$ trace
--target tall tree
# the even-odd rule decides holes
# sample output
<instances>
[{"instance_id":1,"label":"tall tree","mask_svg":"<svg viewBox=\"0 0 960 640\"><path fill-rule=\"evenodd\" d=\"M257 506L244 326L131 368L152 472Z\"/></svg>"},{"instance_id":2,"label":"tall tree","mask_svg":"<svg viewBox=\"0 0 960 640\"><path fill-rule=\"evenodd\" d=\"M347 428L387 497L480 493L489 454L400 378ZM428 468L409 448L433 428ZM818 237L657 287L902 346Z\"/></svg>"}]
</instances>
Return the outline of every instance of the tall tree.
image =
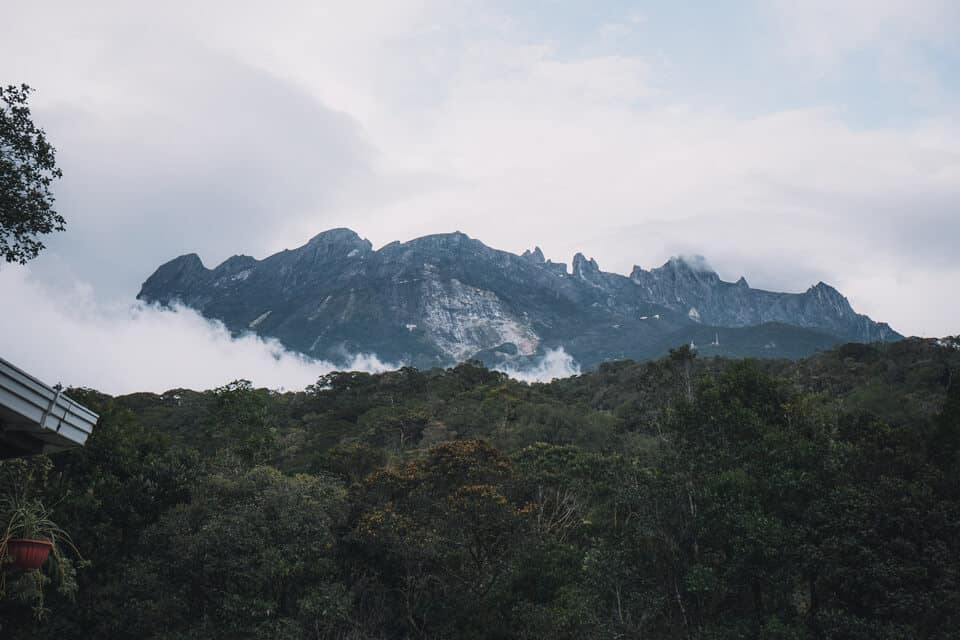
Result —
<instances>
[{"instance_id":1,"label":"tall tree","mask_svg":"<svg viewBox=\"0 0 960 640\"><path fill-rule=\"evenodd\" d=\"M65 219L54 210L54 197L50 188L54 180L61 178L62 174L56 164L54 147L47 141L45 132L33 123L28 101L32 89L26 84L0 87L0 254L6 262L17 262L23 264L37 256L44 246L39 237L65 228Z\"/></svg>"}]
</instances>

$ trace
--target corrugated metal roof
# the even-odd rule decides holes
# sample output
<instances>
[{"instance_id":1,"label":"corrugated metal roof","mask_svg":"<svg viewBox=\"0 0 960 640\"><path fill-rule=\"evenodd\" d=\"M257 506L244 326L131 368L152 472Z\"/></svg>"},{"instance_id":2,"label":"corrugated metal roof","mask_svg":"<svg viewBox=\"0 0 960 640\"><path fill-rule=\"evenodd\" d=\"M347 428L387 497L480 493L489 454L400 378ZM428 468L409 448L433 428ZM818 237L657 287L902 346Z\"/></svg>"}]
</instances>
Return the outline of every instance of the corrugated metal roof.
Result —
<instances>
[{"instance_id":1,"label":"corrugated metal roof","mask_svg":"<svg viewBox=\"0 0 960 640\"><path fill-rule=\"evenodd\" d=\"M0 458L51 452L82 445L93 430L99 416L62 393L60 389L51 387L8 362L0 357Z\"/></svg>"}]
</instances>

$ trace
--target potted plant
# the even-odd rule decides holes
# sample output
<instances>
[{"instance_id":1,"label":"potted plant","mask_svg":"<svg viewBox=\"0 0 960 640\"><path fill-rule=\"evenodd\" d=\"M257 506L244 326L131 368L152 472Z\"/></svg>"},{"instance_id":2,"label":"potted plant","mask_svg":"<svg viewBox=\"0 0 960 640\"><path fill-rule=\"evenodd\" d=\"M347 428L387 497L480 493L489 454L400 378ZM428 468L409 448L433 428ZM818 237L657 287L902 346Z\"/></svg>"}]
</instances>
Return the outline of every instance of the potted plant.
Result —
<instances>
[{"instance_id":1,"label":"potted plant","mask_svg":"<svg viewBox=\"0 0 960 640\"><path fill-rule=\"evenodd\" d=\"M0 526L4 527L0 532L0 561L11 564L16 568L25 571L39 570L51 554L60 562L60 544L65 544L77 553L77 549L67 533L50 518L51 510L38 500L29 500L15 497L3 499L0 503L0 513L3 517Z\"/></svg>"},{"instance_id":2,"label":"potted plant","mask_svg":"<svg viewBox=\"0 0 960 640\"><path fill-rule=\"evenodd\" d=\"M60 596L72 598L78 590L76 570L87 564L81 557L70 537L52 518L52 509L37 496L38 489L50 485L48 477L53 467L52 462L43 455L28 459L24 458L5 460L0 465L0 605L18 604L30 606L36 619L41 621L50 612L45 606L45 595L52 586Z\"/></svg>"},{"instance_id":3,"label":"potted plant","mask_svg":"<svg viewBox=\"0 0 960 640\"><path fill-rule=\"evenodd\" d=\"M10 558L13 566L24 571L39 570L47 559L53 547L53 543L49 541L30 538L14 538L7 541L7 554Z\"/></svg>"}]
</instances>

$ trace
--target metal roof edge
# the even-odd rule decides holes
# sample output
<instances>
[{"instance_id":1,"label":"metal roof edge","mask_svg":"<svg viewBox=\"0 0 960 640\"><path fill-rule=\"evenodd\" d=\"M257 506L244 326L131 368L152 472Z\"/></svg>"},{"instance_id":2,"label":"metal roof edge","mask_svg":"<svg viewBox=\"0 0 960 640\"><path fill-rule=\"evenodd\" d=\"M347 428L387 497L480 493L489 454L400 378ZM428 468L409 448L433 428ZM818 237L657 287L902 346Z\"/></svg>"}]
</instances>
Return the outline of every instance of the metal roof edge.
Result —
<instances>
[{"instance_id":1,"label":"metal roof edge","mask_svg":"<svg viewBox=\"0 0 960 640\"><path fill-rule=\"evenodd\" d=\"M57 440L82 445L99 419L99 415L63 394L61 389L51 387L0 357L0 404L13 413L23 418L23 422L34 427L33 432L38 436L43 434L55 436Z\"/></svg>"}]
</instances>

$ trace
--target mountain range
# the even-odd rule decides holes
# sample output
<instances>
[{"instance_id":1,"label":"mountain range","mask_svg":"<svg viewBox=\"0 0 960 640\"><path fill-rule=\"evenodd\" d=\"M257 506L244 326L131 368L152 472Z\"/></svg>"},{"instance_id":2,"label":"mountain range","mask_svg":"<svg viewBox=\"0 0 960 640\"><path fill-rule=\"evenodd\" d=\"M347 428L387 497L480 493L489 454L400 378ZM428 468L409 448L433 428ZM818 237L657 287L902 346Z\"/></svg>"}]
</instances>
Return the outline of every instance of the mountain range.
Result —
<instances>
[{"instance_id":1,"label":"mountain range","mask_svg":"<svg viewBox=\"0 0 960 640\"><path fill-rule=\"evenodd\" d=\"M602 271L596 261L577 252L571 266L547 260L539 247L519 255L492 248L459 232L426 236L403 243L395 241L377 250L352 230L340 228L322 232L300 247L261 259L237 254L210 270L195 253L181 256L159 267L144 283L137 299L165 306L183 304L224 323L233 334L252 332L279 340L285 347L311 357L345 364L355 353L375 353L381 360L424 368L449 365L469 359L520 368L561 347L583 368L614 359L650 359L682 344L692 344L704 355L798 358L840 343L895 341L903 337L887 325L855 312L844 295L822 281L802 293L780 293L751 288L743 277L735 282L724 282L703 258L676 257L649 271L636 266L629 276Z\"/></svg>"}]
</instances>

